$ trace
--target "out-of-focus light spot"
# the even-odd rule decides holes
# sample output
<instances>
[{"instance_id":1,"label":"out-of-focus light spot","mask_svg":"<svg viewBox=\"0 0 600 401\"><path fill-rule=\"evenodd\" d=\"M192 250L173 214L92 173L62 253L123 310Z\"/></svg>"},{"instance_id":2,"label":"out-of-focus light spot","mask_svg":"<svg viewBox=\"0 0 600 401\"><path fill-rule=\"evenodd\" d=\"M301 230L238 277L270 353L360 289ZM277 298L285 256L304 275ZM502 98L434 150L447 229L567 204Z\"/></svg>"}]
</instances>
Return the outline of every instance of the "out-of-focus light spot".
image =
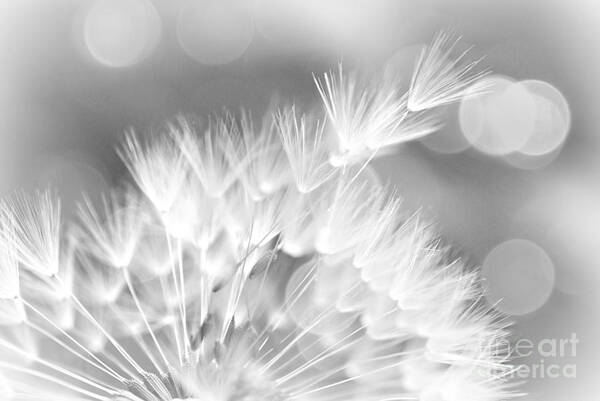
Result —
<instances>
[{"instance_id":1,"label":"out-of-focus light spot","mask_svg":"<svg viewBox=\"0 0 600 401\"><path fill-rule=\"evenodd\" d=\"M161 32L161 27L159 15L151 2L147 0L97 0L90 7L85 18L83 27L85 44L90 54L99 62L110 67L127 67L135 64L150 54L158 42Z\"/></svg>"},{"instance_id":2,"label":"out-of-focus light spot","mask_svg":"<svg viewBox=\"0 0 600 401\"><path fill-rule=\"evenodd\" d=\"M499 76L493 76L484 79L485 83L488 88L486 92L480 96L468 97L461 102L459 113L459 118L462 132L472 146L481 151L493 155L502 155L519 150L526 142L533 132L536 118L536 105L533 97L523 85L508 78Z\"/></svg>"},{"instance_id":3,"label":"out-of-focus light spot","mask_svg":"<svg viewBox=\"0 0 600 401\"><path fill-rule=\"evenodd\" d=\"M519 83L527 89L534 99L536 107L536 116L534 130L525 143L519 150L521 153L533 156L537 156L549 153L558 148L565 140L569 131L571 123L571 114L567 101L559 90L547 82L536 80L526 80Z\"/></svg>"},{"instance_id":4,"label":"out-of-focus light spot","mask_svg":"<svg viewBox=\"0 0 600 401\"><path fill-rule=\"evenodd\" d=\"M554 266L550 258L543 249L531 241L520 239L512 239L498 245L488 254L483 264L482 272L487 282L486 298L500 310L511 315L523 315L535 311L544 305L553 291L555 278Z\"/></svg>"},{"instance_id":5,"label":"out-of-focus light spot","mask_svg":"<svg viewBox=\"0 0 600 401\"><path fill-rule=\"evenodd\" d=\"M240 0L192 0L187 2L181 7L177 25L177 34L179 42L184 51L191 57L202 64L215 65L226 64L240 57L250 45L254 34L254 23L247 8L247 3Z\"/></svg>"}]
</instances>

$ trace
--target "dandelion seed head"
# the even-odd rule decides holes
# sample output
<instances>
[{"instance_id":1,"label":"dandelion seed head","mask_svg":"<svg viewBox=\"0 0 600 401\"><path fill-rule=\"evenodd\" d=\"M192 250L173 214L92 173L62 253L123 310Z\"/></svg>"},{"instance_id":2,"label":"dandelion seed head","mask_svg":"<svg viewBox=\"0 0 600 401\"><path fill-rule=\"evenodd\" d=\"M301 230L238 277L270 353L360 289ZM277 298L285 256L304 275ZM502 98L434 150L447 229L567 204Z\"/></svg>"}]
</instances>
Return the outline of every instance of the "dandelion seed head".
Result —
<instances>
[{"instance_id":1,"label":"dandelion seed head","mask_svg":"<svg viewBox=\"0 0 600 401\"><path fill-rule=\"evenodd\" d=\"M438 130L440 119L434 108L460 97L466 74L432 60L446 43L441 38L425 57L408 93L385 82L365 83L341 69L316 81L326 112L302 114L296 106L273 107L260 119L245 111L202 120L179 117L143 141L129 132L119 152L138 188L121 186L97 206L84 199L77 221L60 223L60 203L48 192L19 196L0 202L0 370L14 394L30 399L118 401L316 401L396 399L428 401L503 400L513 393L505 377L509 368L508 352L500 348L509 332L509 323L484 300L479 271L454 253L427 218L407 209L397 192L382 185L369 166L370 160L395 146Z\"/></svg>"}]
</instances>

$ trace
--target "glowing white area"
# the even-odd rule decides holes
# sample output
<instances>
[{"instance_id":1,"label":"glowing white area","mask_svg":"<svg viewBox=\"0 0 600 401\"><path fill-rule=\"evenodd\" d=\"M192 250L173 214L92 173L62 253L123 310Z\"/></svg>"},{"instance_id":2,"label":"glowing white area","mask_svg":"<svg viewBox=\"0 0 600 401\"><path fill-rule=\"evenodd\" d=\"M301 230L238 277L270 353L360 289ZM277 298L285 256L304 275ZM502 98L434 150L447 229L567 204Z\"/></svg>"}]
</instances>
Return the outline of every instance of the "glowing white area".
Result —
<instances>
[{"instance_id":1,"label":"glowing white area","mask_svg":"<svg viewBox=\"0 0 600 401\"><path fill-rule=\"evenodd\" d=\"M499 76L491 76L478 83L478 85L484 84L488 89L481 96L467 97L461 103L459 113L460 126L464 135L473 147L485 153L493 155L504 155L521 149L534 131L536 116L536 102L525 86L508 78Z\"/></svg>"},{"instance_id":2,"label":"glowing white area","mask_svg":"<svg viewBox=\"0 0 600 401\"><path fill-rule=\"evenodd\" d=\"M486 279L488 300L500 310L511 315L523 315L535 311L544 305L553 291L555 279L555 274L553 262L543 249L531 241L520 239L512 239L497 245L487 256L483 264L482 273Z\"/></svg>"},{"instance_id":3,"label":"glowing white area","mask_svg":"<svg viewBox=\"0 0 600 401\"><path fill-rule=\"evenodd\" d=\"M84 41L89 52L98 62L111 67L126 67L134 65L150 54L156 45L161 33L160 19L156 10L151 2L147 0L97 0L90 6L84 21Z\"/></svg>"},{"instance_id":4,"label":"glowing white area","mask_svg":"<svg viewBox=\"0 0 600 401\"><path fill-rule=\"evenodd\" d=\"M555 159L568 134L571 124L571 113L566 99L559 90L547 82L536 80L527 80L516 82L507 77L494 76L484 79L490 88L481 96L466 98L460 103L459 118L461 130L468 142L475 148L487 154L504 156L505 160L515 167L523 169L537 169L545 167ZM423 141L430 148L428 141L435 141L435 136ZM445 137L444 141L451 141Z\"/></svg>"},{"instance_id":5,"label":"glowing white area","mask_svg":"<svg viewBox=\"0 0 600 401\"><path fill-rule=\"evenodd\" d=\"M244 2L233 0L199 0L186 2L181 8L177 24L177 34L179 42L184 51L191 57L202 64L217 65L229 63L242 55L251 43L254 33L254 24Z\"/></svg>"},{"instance_id":6,"label":"glowing white area","mask_svg":"<svg viewBox=\"0 0 600 401\"><path fill-rule=\"evenodd\" d=\"M538 156L548 154L559 148L566 138L570 129L571 121L571 114L568 103L561 92L556 88L547 82L536 80L526 80L519 83L527 89L534 99L536 107L536 116L534 130L525 143L519 150L521 153L532 156Z\"/></svg>"}]
</instances>

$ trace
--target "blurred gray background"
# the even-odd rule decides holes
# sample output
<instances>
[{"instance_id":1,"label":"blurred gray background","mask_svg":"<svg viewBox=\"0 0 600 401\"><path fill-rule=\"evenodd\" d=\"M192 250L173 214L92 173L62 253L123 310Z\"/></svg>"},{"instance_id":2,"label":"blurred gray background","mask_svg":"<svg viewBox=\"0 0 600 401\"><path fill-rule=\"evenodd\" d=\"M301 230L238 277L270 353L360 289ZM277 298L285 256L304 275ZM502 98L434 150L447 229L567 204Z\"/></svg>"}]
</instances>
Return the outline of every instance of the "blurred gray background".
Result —
<instances>
[{"instance_id":1,"label":"blurred gray background","mask_svg":"<svg viewBox=\"0 0 600 401\"><path fill-rule=\"evenodd\" d=\"M496 148L497 143L470 136L464 122L474 118L467 104L447 108L445 129L422 142L411 144L374 163L383 178L397 186L412 208L420 208L437 221L441 231L476 263L482 264L492 291L490 297L516 319L515 338L531 341L535 349L516 363L539 367L536 375L530 371L524 387L529 400L596 400L597 391L592 382L600 359L596 340L600 337L598 303L600 232L600 136L600 75L600 3L594 0L485 1L481 0L162 0L0 0L0 194L50 184L59 189L68 210L84 190L94 196L123 178L124 168L113 150L128 127L145 132L178 113L206 114L226 107L235 110L244 105L259 113L274 95L303 102L318 101L311 74L329 71L342 59L346 68L375 71L385 66L404 72L408 82L413 61L422 45L429 42L439 29L450 29L461 35L464 43L474 46L473 56L485 55L484 65L506 81L537 80L553 105L548 118L534 117L541 138L557 126L567 134L535 154ZM528 117L527 94L515 94L511 101L486 103L488 112L500 116L508 135L518 135L521 119ZM578 346L552 352L552 343L572 337L575 332ZM576 379L562 371L567 366L576 365Z\"/></svg>"}]
</instances>

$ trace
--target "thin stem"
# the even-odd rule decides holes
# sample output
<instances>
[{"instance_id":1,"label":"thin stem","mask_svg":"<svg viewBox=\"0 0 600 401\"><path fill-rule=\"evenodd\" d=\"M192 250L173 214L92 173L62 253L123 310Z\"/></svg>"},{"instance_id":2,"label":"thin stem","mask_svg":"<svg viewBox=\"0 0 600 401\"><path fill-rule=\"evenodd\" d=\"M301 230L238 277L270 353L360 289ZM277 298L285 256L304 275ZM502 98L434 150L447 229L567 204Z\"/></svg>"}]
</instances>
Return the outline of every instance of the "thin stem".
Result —
<instances>
[{"instance_id":1,"label":"thin stem","mask_svg":"<svg viewBox=\"0 0 600 401\"><path fill-rule=\"evenodd\" d=\"M133 287L128 269L123 269L125 281L127 286L136 306L151 337L157 349L167 368L170 366L170 365L149 323L146 315L142 308L137 295ZM162 369L159 373L163 374Z\"/></svg>"},{"instance_id":2,"label":"thin stem","mask_svg":"<svg viewBox=\"0 0 600 401\"><path fill-rule=\"evenodd\" d=\"M11 370L23 373L46 380L89 397L93 398L100 401L111 401L112 397L110 398L91 392L80 387L67 382L47 374L31 369L10 364L4 362L0 362L0 368ZM112 396L117 395L117 392L103 390ZM48 399L45 396L44 399Z\"/></svg>"},{"instance_id":3,"label":"thin stem","mask_svg":"<svg viewBox=\"0 0 600 401\"><path fill-rule=\"evenodd\" d=\"M181 291L179 286L181 281L177 277L177 269L176 265L174 261L173 248L170 235L169 236L168 230L165 224L163 224L164 232L167 244L169 255L169 262L171 266L171 273L176 294L178 301L178 307L181 321L183 326L185 326L184 315L182 304L182 296ZM178 345L180 365L183 366L183 362L181 358L181 349L180 351L181 344L177 334L176 337L176 341ZM184 331L188 330L184 327L183 327ZM175 333L179 333L176 329ZM186 341L184 338L184 344Z\"/></svg>"},{"instance_id":4,"label":"thin stem","mask_svg":"<svg viewBox=\"0 0 600 401\"><path fill-rule=\"evenodd\" d=\"M23 298L19 298L21 302L53 327L59 331L63 335L81 349L87 354L101 365L120 381L125 380L119 374L110 367L74 338L50 319L46 315L24 299Z\"/></svg>"},{"instance_id":5,"label":"thin stem","mask_svg":"<svg viewBox=\"0 0 600 401\"><path fill-rule=\"evenodd\" d=\"M64 368L43 358L31 354L14 345L6 340L0 339L0 346L17 353L27 358L31 358L42 365L80 382L110 394L115 394L115 389L108 385L100 384L88 378L82 376L74 372Z\"/></svg>"},{"instance_id":6,"label":"thin stem","mask_svg":"<svg viewBox=\"0 0 600 401\"><path fill-rule=\"evenodd\" d=\"M143 373L143 370L127 352L116 340L91 314L79 300L71 290L70 296L73 301L77 306L82 314L95 326L100 330L123 357L135 368L138 373ZM55 275L54 278L61 286L62 283L59 277Z\"/></svg>"},{"instance_id":7,"label":"thin stem","mask_svg":"<svg viewBox=\"0 0 600 401\"><path fill-rule=\"evenodd\" d=\"M190 350L190 343L187 325L187 316L186 295L184 279L183 259L182 248L182 243L181 239L177 239L177 243L178 257L179 273L181 296L182 320L185 353L186 359Z\"/></svg>"},{"instance_id":8,"label":"thin stem","mask_svg":"<svg viewBox=\"0 0 600 401\"><path fill-rule=\"evenodd\" d=\"M42 328L30 321L26 320L25 323L26 325L49 339L71 353L92 366L121 382L124 382L124 378L119 375L114 371L99 364L88 358L76 351L71 347L66 344L58 338Z\"/></svg>"}]
</instances>

